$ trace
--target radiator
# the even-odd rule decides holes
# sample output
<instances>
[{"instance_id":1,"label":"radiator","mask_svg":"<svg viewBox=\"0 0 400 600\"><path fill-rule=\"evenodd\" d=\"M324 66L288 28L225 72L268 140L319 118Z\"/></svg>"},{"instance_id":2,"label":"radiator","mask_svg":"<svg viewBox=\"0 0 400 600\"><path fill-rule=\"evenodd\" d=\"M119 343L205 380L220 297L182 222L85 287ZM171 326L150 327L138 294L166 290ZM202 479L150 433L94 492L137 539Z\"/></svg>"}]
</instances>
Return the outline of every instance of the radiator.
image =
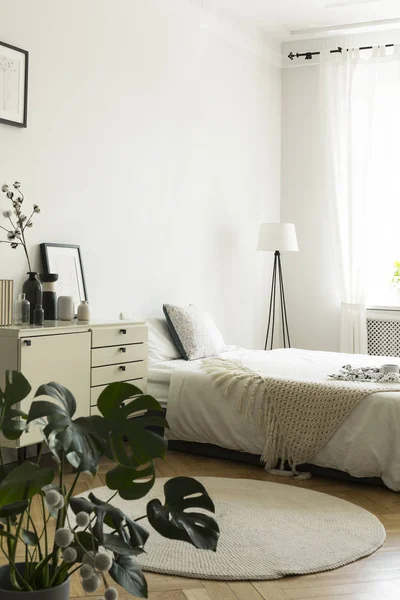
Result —
<instances>
[{"instance_id":1,"label":"radiator","mask_svg":"<svg viewBox=\"0 0 400 600\"><path fill-rule=\"evenodd\" d=\"M387 318L383 319L375 318L367 318L367 328L368 354L372 355L391 356L400 356L400 320Z\"/></svg>"}]
</instances>

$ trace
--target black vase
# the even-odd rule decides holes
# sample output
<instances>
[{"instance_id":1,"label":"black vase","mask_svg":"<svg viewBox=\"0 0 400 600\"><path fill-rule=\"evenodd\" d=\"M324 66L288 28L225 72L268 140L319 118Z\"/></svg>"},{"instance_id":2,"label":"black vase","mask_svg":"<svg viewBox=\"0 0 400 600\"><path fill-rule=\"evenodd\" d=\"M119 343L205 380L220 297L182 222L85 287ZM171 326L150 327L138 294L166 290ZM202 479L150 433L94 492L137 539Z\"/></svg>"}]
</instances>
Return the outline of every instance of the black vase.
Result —
<instances>
[{"instance_id":1,"label":"black vase","mask_svg":"<svg viewBox=\"0 0 400 600\"><path fill-rule=\"evenodd\" d=\"M38 278L36 272L28 272L29 278L24 282L22 290L25 294L27 299L30 303L30 322L32 325L34 321L33 317L33 313L37 305L43 305L43 298L42 285Z\"/></svg>"},{"instance_id":2,"label":"black vase","mask_svg":"<svg viewBox=\"0 0 400 600\"><path fill-rule=\"evenodd\" d=\"M43 300L44 320L57 320L57 295L55 289L55 284L58 279L58 274L40 274L40 278L43 284Z\"/></svg>"}]
</instances>

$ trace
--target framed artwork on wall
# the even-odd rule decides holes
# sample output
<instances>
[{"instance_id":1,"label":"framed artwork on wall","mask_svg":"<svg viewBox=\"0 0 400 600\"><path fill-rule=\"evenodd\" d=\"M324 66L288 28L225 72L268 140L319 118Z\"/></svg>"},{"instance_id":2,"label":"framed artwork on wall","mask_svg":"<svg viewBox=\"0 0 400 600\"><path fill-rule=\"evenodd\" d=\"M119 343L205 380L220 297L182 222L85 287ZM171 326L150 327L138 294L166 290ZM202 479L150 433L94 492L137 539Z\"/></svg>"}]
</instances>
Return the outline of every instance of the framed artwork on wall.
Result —
<instances>
[{"instance_id":1,"label":"framed artwork on wall","mask_svg":"<svg viewBox=\"0 0 400 600\"><path fill-rule=\"evenodd\" d=\"M46 274L51 273L58 274L57 287L57 296L72 296L74 302L75 314L80 303L88 300L81 255L80 246L64 244L41 243L40 247L43 269Z\"/></svg>"},{"instance_id":2,"label":"framed artwork on wall","mask_svg":"<svg viewBox=\"0 0 400 600\"><path fill-rule=\"evenodd\" d=\"M29 52L0 41L0 123L6 124L18 127L27 127L28 76L29 64Z\"/></svg>"}]
</instances>

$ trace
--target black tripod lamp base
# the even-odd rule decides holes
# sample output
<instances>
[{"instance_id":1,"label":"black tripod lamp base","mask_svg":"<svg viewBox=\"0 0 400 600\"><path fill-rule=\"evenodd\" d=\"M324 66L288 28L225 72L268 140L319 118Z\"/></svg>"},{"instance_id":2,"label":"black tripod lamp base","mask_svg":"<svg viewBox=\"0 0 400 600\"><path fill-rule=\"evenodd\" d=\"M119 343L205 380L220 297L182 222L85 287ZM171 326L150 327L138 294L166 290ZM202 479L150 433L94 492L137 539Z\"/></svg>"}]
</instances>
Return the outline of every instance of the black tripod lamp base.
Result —
<instances>
[{"instance_id":1,"label":"black tripod lamp base","mask_svg":"<svg viewBox=\"0 0 400 600\"><path fill-rule=\"evenodd\" d=\"M290 348L291 346L290 338L287 315L284 287L281 263L280 255L280 251L275 251L274 258L274 262L272 278L269 312L267 330L265 344L265 350L269 349L272 350L273 348L275 328L277 303L280 304L281 322L282 326L283 346L285 348Z\"/></svg>"}]
</instances>

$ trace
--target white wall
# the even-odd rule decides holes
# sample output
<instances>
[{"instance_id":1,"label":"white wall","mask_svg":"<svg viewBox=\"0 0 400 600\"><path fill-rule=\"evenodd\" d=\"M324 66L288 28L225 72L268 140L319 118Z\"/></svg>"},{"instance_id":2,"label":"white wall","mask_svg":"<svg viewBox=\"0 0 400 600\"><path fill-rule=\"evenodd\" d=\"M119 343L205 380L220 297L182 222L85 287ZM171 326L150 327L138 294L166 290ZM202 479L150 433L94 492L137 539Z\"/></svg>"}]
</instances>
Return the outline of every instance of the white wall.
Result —
<instances>
[{"instance_id":1,"label":"white wall","mask_svg":"<svg viewBox=\"0 0 400 600\"><path fill-rule=\"evenodd\" d=\"M194 6L188 0L34 0L0 0L0 40L30 50L29 128L21 130L0 124L0 182L21 181L29 203L38 203L43 209L29 235L37 270L40 266L37 246L41 241L81 244L90 303L94 317L117 318L122 310L134 316L160 313L162 302L196 303L212 311L228 342L251 346L263 344L269 259L254 252L259 221L279 219L280 179L280 69L274 58L276 48L268 49L264 41ZM18 286L26 269L23 254L0 245L0 277L16 279Z\"/></svg>"},{"instance_id":2,"label":"white wall","mask_svg":"<svg viewBox=\"0 0 400 600\"><path fill-rule=\"evenodd\" d=\"M288 301L292 345L303 348L339 351L340 300L333 271L326 203L320 192L321 188L319 178L320 169L319 128L318 118L319 80L318 57L308 62L302 58L291 61L286 57L291 52L317 51L322 49L399 42L400 34L400 30L350 36L301 41L283 44L282 95L282 197L281 220L296 223L300 252L296 254L289 254L282 257Z\"/></svg>"},{"instance_id":3,"label":"white wall","mask_svg":"<svg viewBox=\"0 0 400 600\"><path fill-rule=\"evenodd\" d=\"M339 318L340 302L336 289L329 240L329 227L324 200L319 193L319 178L318 87L318 68L314 66L283 69L282 76L282 202L281 215L282 221L295 223L298 237L299 252L282 254L292 346L304 348L339 351Z\"/></svg>"}]
</instances>

